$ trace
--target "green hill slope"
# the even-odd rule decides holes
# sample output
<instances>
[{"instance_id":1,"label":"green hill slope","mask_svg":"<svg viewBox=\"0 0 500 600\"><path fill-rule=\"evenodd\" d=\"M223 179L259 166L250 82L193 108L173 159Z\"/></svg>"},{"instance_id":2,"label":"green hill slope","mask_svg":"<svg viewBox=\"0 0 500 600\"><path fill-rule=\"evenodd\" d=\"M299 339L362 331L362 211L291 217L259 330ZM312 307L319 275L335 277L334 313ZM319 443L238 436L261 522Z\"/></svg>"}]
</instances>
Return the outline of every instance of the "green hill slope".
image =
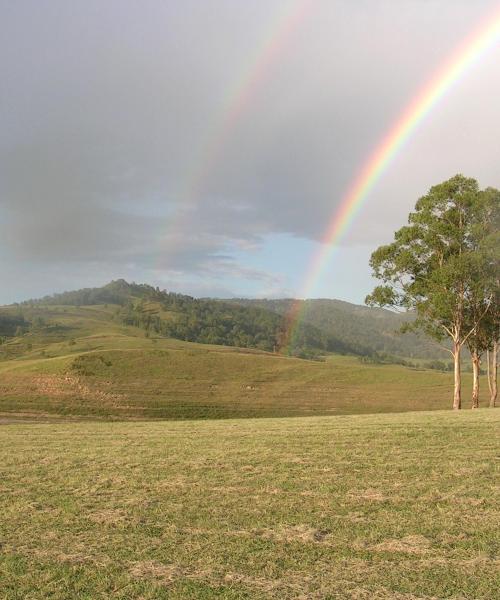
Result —
<instances>
[{"instance_id":1,"label":"green hill slope","mask_svg":"<svg viewBox=\"0 0 500 600\"><path fill-rule=\"evenodd\" d=\"M332 346L338 350L366 356L379 354L379 358L402 357L410 359L449 359L449 355L426 337L410 333L401 334L399 330L408 317L383 309L357 305L338 300L324 299L301 300L300 314L305 325L322 332L324 336L332 340ZM280 315L286 315L297 301L292 299L262 300L238 299L232 301L244 306L253 306L274 312ZM305 334L299 330L298 334L299 338Z\"/></svg>"},{"instance_id":2,"label":"green hill slope","mask_svg":"<svg viewBox=\"0 0 500 600\"><path fill-rule=\"evenodd\" d=\"M448 408L451 382L450 374L411 369L395 365L364 365L357 357L332 355L323 362L302 360L257 350L192 343L160 337L133 326L123 324L116 314L123 308L115 304L84 306L40 304L21 306L24 320L32 325L21 335L7 338L0 347L0 414L9 419L15 416L56 418L62 416L126 419L172 418L177 419L196 418L365 413ZM19 317L20 307L8 307L0 310L4 317Z\"/></svg>"},{"instance_id":3,"label":"green hill slope","mask_svg":"<svg viewBox=\"0 0 500 600\"><path fill-rule=\"evenodd\" d=\"M274 312L255 306L245 306L208 299L198 299L185 295L163 291L145 284L128 283L123 280L117 280L103 287L77 290L26 302L23 306L82 306L115 304L115 320L124 324L136 326L149 332L186 341L255 348L272 351L276 349L283 334L283 318Z\"/></svg>"},{"instance_id":4,"label":"green hill slope","mask_svg":"<svg viewBox=\"0 0 500 600\"><path fill-rule=\"evenodd\" d=\"M117 304L116 318L123 323L140 327L153 333L186 341L278 351L302 357L315 357L326 352L332 352L371 357L378 361L393 362L401 360L449 358L446 354L426 338L412 334L400 334L400 329L405 320L402 316L386 310L359 306L336 300L308 300L302 302L301 318L290 343L288 314L295 301L290 299L274 300L216 300L207 298L197 299L185 295L163 291L148 285L117 280L103 287L72 291L28 302L24 306L56 305L79 306Z\"/></svg>"}]
</instances>

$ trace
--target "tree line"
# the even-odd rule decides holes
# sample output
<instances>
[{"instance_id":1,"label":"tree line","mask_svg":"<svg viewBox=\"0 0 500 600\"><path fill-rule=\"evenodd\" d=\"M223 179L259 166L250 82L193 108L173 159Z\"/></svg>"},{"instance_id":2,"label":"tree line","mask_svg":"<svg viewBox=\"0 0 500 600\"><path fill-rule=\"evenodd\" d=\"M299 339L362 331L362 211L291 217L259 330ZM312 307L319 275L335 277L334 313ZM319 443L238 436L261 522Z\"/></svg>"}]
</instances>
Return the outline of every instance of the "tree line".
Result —
<instances>
[{"instance_id":1,"label":"tree line","mask_svg":"<svg viewBox=\"0 0 500 600\"><path fill-rule=\"evenodd\" d=\"M462 405L461 357L464 346L470 351L473 372L472 409L479 406L479 378L481 359L486 358L488 382L490 393L490 406L495 406L497 395L497 370L500 329L500 191L491 187L481 190L475 179L457 175L443 183L433 186L426 195L420 198L408 218L408 224L396 231L392 243L380 247L373 252L370 261L374 276L382 282L366 299L367 304L414 312L416 319L403 327L407 330L423 330L452 355L454 368L453 408L460 409ZM449 341L450 348L444 344L445 339Z\"/></svg>"},{"instance_id":2,"label":"tree line","mask_svg":"<svg viewBox=\"0 0 500 600\"><path fill-rule=\"evenodd\" d=\"M161 310L167 314L158 314L158 308L150 306L146 300L135 301L131 300L117 312L117 318L123 323L143 328L148 334L153 333L186 341L222 345L256 348L267 351L276 351L282 333L280 316L260 309L248 309L212 300L201 300L177 294L164 294L160 301Z\"/></svg>"}]
</instances>

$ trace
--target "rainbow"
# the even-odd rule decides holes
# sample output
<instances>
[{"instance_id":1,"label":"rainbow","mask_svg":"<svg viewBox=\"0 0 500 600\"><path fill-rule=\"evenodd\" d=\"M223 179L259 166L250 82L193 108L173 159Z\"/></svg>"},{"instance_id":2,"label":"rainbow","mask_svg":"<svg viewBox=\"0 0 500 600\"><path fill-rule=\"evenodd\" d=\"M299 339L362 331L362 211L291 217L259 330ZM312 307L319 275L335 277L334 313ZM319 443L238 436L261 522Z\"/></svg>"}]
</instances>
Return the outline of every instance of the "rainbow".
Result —
<instances>
[{"instance_id":1,"label":"rainbow","mask_svg":"<svg viewBox=\"0 0 500 600\"><path fill-rule=\"evenodd\" d=\"M210 177L222 159L224 151L230 141L235 129L250 107L285 51L292 41L294 33L307 17L314 4L314 0L293 0L283 5L270 21L271 25L248 61L248 66L240 71L245 75L235 81L227 90L219 112L208 129L184 180L184 185L177 195L181 207L171 219L167 234L179 231L189 217L189 209L200 197L207 184ZM163 241L163 250L159 257L165 261L174 249L168 247L168 241Z\"/></svg>"},{"instance_id":2,"label":"rainbow","mask_svg":"<svg viewBox=\"0 0 500 600\"><path fill-rule=\"evenodd\" d=\"M258 94L263 85L268 79L273 66L278 62L283 52L288 46L295 31L305 18L312 7L313 0L300 0L289 5L288 9L279 13L274 19L264 42L260 44L252 59L249 61L250 67L242 71L246 74L226 93L226 100L222 104L221 119L214 127L202 149L201 158L196 164L195 169L187 179L188 183L187 197L197 197L208 177L220 159L224 150L234 130Z\"/></svg>"},{"instance_id":3,"label":"rainbow","mask_svg":"<svg viewBox=\"0 0 500 600\"><path fill-rule=\"evenodd\" d=\"M432 110L479 59L500 40L500 10L498 10L461 45L441 67L406 108L373 152L351 184L334 214L323 240L321 250L313 260L300 297L305 298L310 297L339 244L351 227L374 187L399 153L412 134ZM285 348L290 349L305 310L305 303L298 299L292 305L287 317L287 331Z\"/></svg>"}]
</instances>

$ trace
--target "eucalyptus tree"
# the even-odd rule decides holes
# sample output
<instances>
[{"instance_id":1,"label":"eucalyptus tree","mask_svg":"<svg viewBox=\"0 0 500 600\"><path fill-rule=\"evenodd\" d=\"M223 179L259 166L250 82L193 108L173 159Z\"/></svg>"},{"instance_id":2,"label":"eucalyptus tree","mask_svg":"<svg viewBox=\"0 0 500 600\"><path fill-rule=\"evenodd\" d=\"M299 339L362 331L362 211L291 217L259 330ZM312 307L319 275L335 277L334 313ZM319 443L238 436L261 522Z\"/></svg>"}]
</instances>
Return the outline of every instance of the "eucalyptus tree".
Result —
<instances>
[{"instance_id":1,"label":"eucalyptus tree","mask_svg":"<svg viewBox=\"0 0 500 600\"><path fill-rule=\"evenodd\" d=\"M395 232L393 242L380 247L373 252L370 261L374 276L383 282L366 299L367 304L383 306L414 313L415 319L406 329L421 329L442 344L448 337L451 347L442 346L453 355L454 375L453 409L461 409L461 350L490 309L488 301L472 323L467 319L470 299L477 270L478 254L477 224L478 214L483 210L484 198L476 180L458 174L452 178L431 188L428 193L417 201L414 212L410 213L407 225Z\"/></svg>"},{"instance_id":2,"label":"eucalyptus tree","mask_svg":"<svg viewBox=\"0 0 500 600\"><path fill-rule=\"evenodd\" d=\"M498 363L500 351L500 239L500 191L493 188L486 188L485 193L487 210L489 211L487 220L490 229L489 234L485 239L484 246L489 253L492 266L493 298L493 310L490 319L490 344L486 351L487 365L487 376L490 395L489 407L495 407L496 403L498 390L497 381Z\"/></svg>"},{"instance_id":3,"label":"eucalyptus tree","mask_svg":"<svg viewBox=\"0 0 500 600\"><path fill-rule=\"evenodd\" d=\"M495 408L498 392L497 380L499 349L499 340L498 338L493 341L492 345L491 356L490 354L490 350L487 350L487 376L490 395L490 400L489 404L490 408Z\"/></svg>"},{"instance_id":4,"label":"eucalyptus tree","mask_svg":"<svg viewBox=\"0 0 500 600\"><path fill-rule=\"evenodd\" d=\"M484 294L481 298L471 296L470 300L470 304L466 312L467 327L470 327L472 332L467 340L467 346L470 353L472 364L472 402L471 407L474 409L479 407L480 364L483 356L485 352L489 361L489 350L496 348L496 344L495 340L498 335L498 311L495 306L495 300L489 289L482 287ZM494 383L492 373L490 373L488 364L488 381L490 389L490 395L492 394L493 386L496 385L496 377ZM492 352L495 354L496 350Z\"/></svg>"},{"instance_id":5,"label":"eucalyptus tree","mask_svg":"<svg viewBox=\"0 0 500 600\"><path fill-rule=\"evenodd\" d=\"M488 188L480 194L479 204L472 220L471 231L472 244L475 249L473 256L473 262L474 268L472 272L469 295L465 313L467 326L473 330L467 341L472 361L473 382L472 389L472 408L479 408L479 385L480 365L483 354L487 352L488 370L488 382L494 406L496 397L496 369L490 369L489 360L489 350L493 355L493 362L496 366L496 358L500 325L500 191L493 188Z\"/></svg>"}]
</instances>

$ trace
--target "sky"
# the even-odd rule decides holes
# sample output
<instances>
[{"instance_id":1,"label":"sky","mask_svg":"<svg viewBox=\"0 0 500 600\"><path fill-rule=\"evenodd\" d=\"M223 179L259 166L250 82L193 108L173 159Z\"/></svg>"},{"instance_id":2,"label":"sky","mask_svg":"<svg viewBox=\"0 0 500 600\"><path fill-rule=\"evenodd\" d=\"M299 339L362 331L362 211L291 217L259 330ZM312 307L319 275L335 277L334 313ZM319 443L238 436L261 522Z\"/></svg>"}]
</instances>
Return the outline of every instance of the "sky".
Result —
<instances>
[{"instance_id":1,"label":"sky","mask_svg":"<svg viewBox=\"0 0 500 600\"><path fill-rule=\"evenodd\" d=\"M477 178L481 186L500 187L500 40L483 54L424 119L370 191L357 215L313 287L303 288L326 233L352 181L407 106L455 49L500 7L499 0L237 0L0 0L0 303L9 303L60 291L102 285L118 277L196 296L327 297L362 303L375 284L367 262L373 249L392 240L393 232L405 223L409 212L430 187L458 173Z\"/></svg>"}]
</instances>

